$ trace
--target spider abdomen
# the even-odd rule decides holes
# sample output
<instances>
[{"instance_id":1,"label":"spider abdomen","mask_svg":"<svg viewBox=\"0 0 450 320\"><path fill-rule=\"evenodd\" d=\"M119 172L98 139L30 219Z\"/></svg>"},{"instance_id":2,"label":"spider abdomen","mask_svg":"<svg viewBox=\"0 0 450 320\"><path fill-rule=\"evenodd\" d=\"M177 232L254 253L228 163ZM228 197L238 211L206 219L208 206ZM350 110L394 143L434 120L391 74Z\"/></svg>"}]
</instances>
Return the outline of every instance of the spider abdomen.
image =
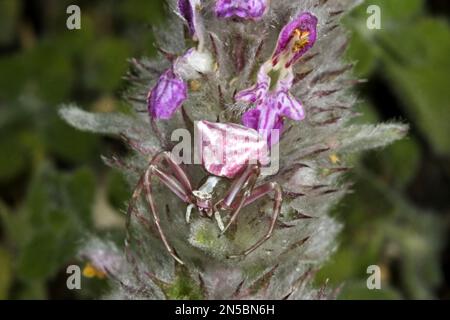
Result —
<instances>
[{"instance_id":1,"label":"spider abdomen","mask_svg":"<svg viewBox=\"0 0 450 320\"><path fill-rule=\"evenodd\" d=\"M267 142L259 134L256 130L241 125L230 123L214 123L206 121L198 121L196 125L197 134L196 139L198 156L205 169L210 173L216 176L233 179L246 168L250 164L260 163L264 165L269 163L269 152Z\"/></svg>"}]
</instances>

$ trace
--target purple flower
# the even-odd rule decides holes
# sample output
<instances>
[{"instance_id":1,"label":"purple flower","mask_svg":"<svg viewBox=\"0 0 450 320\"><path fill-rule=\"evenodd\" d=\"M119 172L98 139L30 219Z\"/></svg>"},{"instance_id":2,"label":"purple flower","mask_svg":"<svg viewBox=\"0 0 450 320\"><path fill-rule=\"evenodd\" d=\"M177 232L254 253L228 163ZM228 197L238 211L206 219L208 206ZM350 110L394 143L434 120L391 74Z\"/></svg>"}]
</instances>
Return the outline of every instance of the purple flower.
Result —
<instances>
[{"instance_id":1,"label":"purple flower","mask_svg":"<svg viewBox=\"0 0 450 320\"><path fill-rule=\"evenodd\" d=\"M246 112L242 117L242 121L245 126L258 130L268 141L269 145L276 143L278 139L271 139L272 130L282 130L283 126L283 119L286 117L299 122L305 118L305 113L302 104L294 97L289 92L293 84L294 75L292 65L314 45L317 37L317 29L318 19L310 13L303 13L284 27L280 33L276 49L271 59L262 65L258 74L257 83L252 87L236 94L235 99L249 103L256 104L256 107Z\"/></svg>"},{"instance_id":2,"label":"purple flower","mask_svg":"<svg viewBox=\"0 0 450 320\"><path fill-rule=\"evenodd\" d=\"M285 26L280 33L276 48L272 58L272 63L274 67L281 61L285 62L285 67L288 68L293 64L309 50L312 48L316 41L317 35L317 27L318 19L313 15L309 13L303 13L294 20Z\"/></svg>"},{"instance_id":3,"label":"purple flower","mask_svg":"<svg viewBox=\"0 0 450 320\"><path fill-rule=\"evenodd\" d=\"M162 74L154 88L149 93L147 103L148 101L148 109L151 116L156 119L170 119L172 116L187 98L188 87L185 81L181 77L177 76L171 68Z\"/></svg>"},{"instance_id":4,"label":"purple flower","mask_svg":"<svg viewBox=\"0 0 450 320\"><path fill-rule=\"evenodd\" d=\"M268 0L217 0L215 10L217 17L222 18L229 18L236 17L244 19L250 19L257 20L261 18L265 13L268 6L267 3Z\"/></svg>"},{"instance_id":5,"label":"purple flower","mask_svg":"<svg viewBox=\"0 0 450 320\"><path fill-rule=\"evenodd\" d=\"M178 0L178 10L182 16L186 21L188 28L190 34L193 39L198 40L199 36L198 33L201 32L199 24L198 15L198 9L201 5L200 0Z\"/></svg>"},{"instance_id":6,"label":"purple flower","mask_svg":"<svg viewBox=\"0 0 450 320\"><path fill-rule=\"evenodd\" d=\"M170 69L169 69L161 75L156 85L150 91L148 95L148 110L152 118L169 120L188 97L188 88L187 81L197 79L203 74L209 73L213 68L213 61L209 51L200 51L192 47L184 54L175 59Z\"/></svg>"},{"instance_id":7,"label":"purple flower","mask_svg":"<svg viewBox=\"0 0 450 320\"><path fill-rule=\"evenodd\" d=\"M283 128L284 116L296 121L300 121L306 118L302 104L295 98L289 92L293 82L293 75L290 71L283 80L278 81L274 90L269 91L270 83L270 77L266 75L265 66L263 66L258 77L259 82L252 88L242 91L236 95L236 100L246 101L247 102L256 103L256 108L250 110L245 113L242 118L242 123L246 126L258 130L263 137L267 139L270 146L278 142L278 138L272 141L272 130L278 130L280 134Z\"/></svg>"}]
</instances>

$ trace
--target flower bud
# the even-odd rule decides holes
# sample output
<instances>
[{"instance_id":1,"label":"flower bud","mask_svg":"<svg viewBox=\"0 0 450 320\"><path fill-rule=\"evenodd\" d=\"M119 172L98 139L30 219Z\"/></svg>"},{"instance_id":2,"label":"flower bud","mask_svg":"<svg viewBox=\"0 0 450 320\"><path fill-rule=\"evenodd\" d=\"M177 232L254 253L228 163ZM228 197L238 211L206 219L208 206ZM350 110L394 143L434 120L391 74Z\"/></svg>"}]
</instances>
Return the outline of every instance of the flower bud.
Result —
<instances>
[{"instance_id":1,"label":"flower bud","mask_svg":"<svg viewBox=\"0 0 450 320\"><path fill-rule=\"evenodd\" d=\"M175 74L172 69L168 69L165 73L162 74L154 88L149 92L148 99L148 109L152 118L159 119L170 119L187 98L188 87L186 82L180 77Z\"/></svg>"}]
</instances>

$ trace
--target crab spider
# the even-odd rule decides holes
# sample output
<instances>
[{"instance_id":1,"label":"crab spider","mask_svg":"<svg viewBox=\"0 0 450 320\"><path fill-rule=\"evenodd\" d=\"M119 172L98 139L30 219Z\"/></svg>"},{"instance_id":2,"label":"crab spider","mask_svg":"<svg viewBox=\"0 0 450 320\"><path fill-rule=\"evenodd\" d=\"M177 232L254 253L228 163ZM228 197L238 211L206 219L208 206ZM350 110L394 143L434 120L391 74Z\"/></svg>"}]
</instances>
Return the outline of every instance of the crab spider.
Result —
<instances>
[{"instance_id":1,"label":"crab spider","mask_svg":"<svg viewBox=\"0 0 450 320\"><path fill-rule=\"evenodd\" d=\"M176 195L179 199L187 204L186 215L186 220L189 224L192 211L196 208L201 217L215 219L223 235L236 220L242 208L273 192L275 195L271 222L268 230L264 237L240 254L229 256L230 259L249 255L271 237L280 212L282 201L282 190L279 184L274 181L257 186L257 181L260 174L261 163L268 161L268 153L267 142L260 137L257 131L240 125L228 123L213 123L205 121L196 122L196 129L201 133L201 139L196 141L199 148L202 166L210 175L206 178L206 182L197 190L193 189L189 178L185 172L175 160L171 152L165 151L154 156L146 170L139 180L129 205L128 214L132 213L135 202L145 190L145 198L162 241L170 255L179 263L184 264L170 244L160 224L160 218L152 192L153 177L157 179ZM214 199L214 190L222 179L231 180L231 186L224 196L218 199ZM229 213L229 220L225 226L220 215L224 211ZM221 152L217 156L217 147ZM255 164L250 163L256 160Z\"/></svg>"}]
</instances>

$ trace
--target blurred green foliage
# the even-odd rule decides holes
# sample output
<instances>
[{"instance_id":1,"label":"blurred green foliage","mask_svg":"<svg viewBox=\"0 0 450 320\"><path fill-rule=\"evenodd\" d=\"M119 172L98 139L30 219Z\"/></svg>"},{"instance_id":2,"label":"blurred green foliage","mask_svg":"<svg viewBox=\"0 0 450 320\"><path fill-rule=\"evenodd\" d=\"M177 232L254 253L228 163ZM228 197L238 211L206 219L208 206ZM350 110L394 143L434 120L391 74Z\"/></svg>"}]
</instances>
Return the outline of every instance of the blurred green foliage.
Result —
<instances>
[{"instance_id":1,"label":"blurred green foliage","mask_svg":"<svg viewBox=\"0 0 450 320\"><path fill-rule=\"evenodd\" d=\"M101 162L99 155L120 152L119 145L112 141L74 130L58 118L57 105L74 101L92 111L105 112L121 109L120 92L125 88L122 78L128 67L128 57L154 54L153 39L149 26L163 21L163 1L134 0L120 1L31 1L2 0L0 4L0 233L0 298L29 298L94 297L105 287L102 280L82 280L88 289L74 294L57 288L65 285L65 266L76 262L76 249L85 233L103 231L121 240L120 213L130 193L119 173L109 171ZM357 75L370 81L362 90L359 122L371 122L393 114L413 124L411 138L361 159L352 159L356 171L350 178L356 180L354 192L334 212L345 225L338 252L317 276L318 284L329 278L332 285L344 284L340 298L433 298L443 280L440 259L446 230L442 218L431 209L420 208L411 196L410 186L420 184L420 173L431 154L444 158L449 176L448 158L450 154L449 71L450 33L447 19L433 16L427 11L424 0L370 0L346 19L346 23L353 32L348 54L349 61L357 61ZM367 265L379 264L383 271L383 291L369 291L366 286ZM82 30L70 31L65 28L67 5L76 3L82 8ZM378 4L382 11L382 30L367 30L367 4ZM373 91L371 85L379 78L396 101L381 91Z\"/></svg>"},{"instance_id":2,"label":"blurred green foliage","mask_svg":"<svg viewBox=\"0 0 450 320\"><path fill-rule=\"evenodd\" d=\"M448 22L442 18L430 17L425 8L425 0L373 0L360 7L346 19L346 24L354 31L348 52L348 60L357 62L356 71L359 76L368 79L368 92L374 79L381 78L384 83L383 88L365 96L360 111L365 114L357 121L366 122L375 122L384 114L393 115L391 108L395 108L413 127L409 138L395 144L380 152L374 152L363 158L355 161L355 173L351 178L356 181L353 194L349 195L336 210L335 214L344 222L345 226L340 241L342 246L329 264L319 272L317 282L328 280L336 286L344 282L340 299L428 299L435 298L443 280L441 258L448 230L444 219L432 210L418 207L409 193L412 184L422 183L417 180L423 163L429 160L430 154L425 153L430 149L432 154L443 156L447 167L450 153L450 99L448 87L450 83L450 61L448 57L450 50L450 31ZM382 30L370 30L366 27L367 9L368 4L381 6ZM368 290L366 285L368 265L379 265L382 271L382 290ZM432 192L446 194L448 185L444 189L426 190L423 186L419 189L425 193ZM378 95L392 95L393 101ZM383 92L387 88L392 92Z\"/></svg>"},{"instance_id":3,"label":"blurred green foliage","mask_svg":"<svg viewBox=\"0 0 450 320\"><path fill-rule=\"evenodd\" d=\"M117 143L72 129L59 118L57 111L61 103L77 101L89 110L105 112L121 108L120 92L124 89L123 77L128 67L127 58L134 56L154 54L151 26L162 20L163 1L144 1L136 0L115 2L99 1L42 1L38 2L7 0L0 2L0 145L1 154L0 159L0 298L49 298L74 297L72 293L56 288L65 285L65 267L76 262L77 248L86 233L102 230L114 234L114 229L122 230L120 223L120 213L129 195L126 184L118 173L107 170L99 156L119 151ZM82 30L69 31L66 27L66 7L71 4L78 4L82 9ZM82 286L96 287L101 280L87 280ZM81 297L95 297L89 289L80 292Z\"/></svg>"}]
</instances>

